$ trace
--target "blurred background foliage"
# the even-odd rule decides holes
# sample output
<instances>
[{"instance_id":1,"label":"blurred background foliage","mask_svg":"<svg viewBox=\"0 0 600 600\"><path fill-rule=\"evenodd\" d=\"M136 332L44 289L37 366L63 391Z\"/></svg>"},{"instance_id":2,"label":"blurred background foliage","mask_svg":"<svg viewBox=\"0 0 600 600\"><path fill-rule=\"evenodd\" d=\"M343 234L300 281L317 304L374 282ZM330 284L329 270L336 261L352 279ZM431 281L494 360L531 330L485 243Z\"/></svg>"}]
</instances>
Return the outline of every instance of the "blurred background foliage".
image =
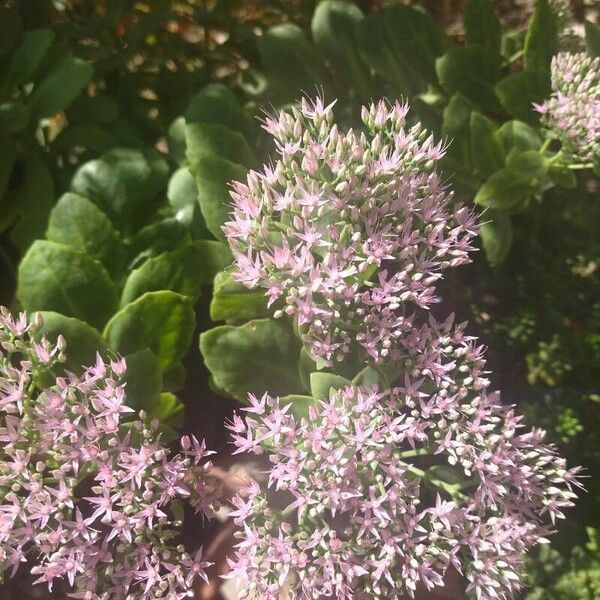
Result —
<instances>
[{"instance_id":1,"label":"blurred background foliage","mask_svg":"<svg viewBox=\"0 0 600 600\"><path fill-rule=\"evenodd\" d=\"M507 402L518 404L529 425L543 427L572 464L583 464L590 476L585 494L552 545L529 560L530 600L597 600L600 596L600 380L600 197L598 171L551 166L547 161L544 133L530 104L549 95L550 59L558 50L586 48L590 54L600 55L599 8L583 1L431 0L426 2L274 0L94 0L11 0L0 3L0 304L44 312L47 334L65 333L76 365L91 361L96 353L120 352L128 357L128 401L160 418L167 433L180 427L206 437L209 446L228 454L222 422L246 391L269 382L269 361L246 363L258 335L262 344L288 344L289 352L276 367L287 370L298 389L281 389L281 393L303 393L309 366L289 332L267 320L263 294L240 289L227 274L230 256L219 228L228 214L228 183L267 160L271 149L255 117L293 101L303 92L338 99L338 117L350 125L359 105L373 97L408 98L413 114L437 135L452 140L443 169L459 201L481 206L481 249L472 264L444 281L442 315L453 309L489 347L489 370ZM245 322L261 318L259 333L249 334ZM197 334L205 334L199 355Z\"/></svg>"}]
</instances>

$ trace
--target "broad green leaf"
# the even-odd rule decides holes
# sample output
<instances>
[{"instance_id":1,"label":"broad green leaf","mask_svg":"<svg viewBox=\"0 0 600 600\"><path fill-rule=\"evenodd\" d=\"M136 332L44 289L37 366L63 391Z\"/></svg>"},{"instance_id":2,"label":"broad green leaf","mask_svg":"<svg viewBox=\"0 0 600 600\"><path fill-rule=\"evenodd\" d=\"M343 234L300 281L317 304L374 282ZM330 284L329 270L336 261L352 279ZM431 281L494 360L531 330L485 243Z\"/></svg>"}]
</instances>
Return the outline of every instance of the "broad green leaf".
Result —
<instances>
[{"instance_id":1,"label":"broad green leaf","mask_svg":"<svg viewBox=\"0 0 600 600\"><path fill-rule=\"evenodd\" d=\"M93 75L94 70L91 64L72 56L67 56L52 69L35 89L30 99L29 110L32 120L38 120L45 117L49 117L64 110L82 91Z\"/></svg>"},{"instance_id":2,"label":"broad green leaf","mask_svg":"<svg viewBox=\"0 0 600 600\"><path fill-rule=\"evenodd\" d=\"M192 166L191 170L196 182L198 190L198 199L203 217L210 232L217 239L222 241L226 239L221 227L228 220L232 209L229 188L231 181L244 179L248 170L243 166L215 156L206 156L201 158Z\"/></svg>"},{"instance_id":3,"label":"broad green leaf","mask_svg":"<svg viewBox=\"0 0 600 600\"><path fill-rule=\"evenodd\" d=\"M418 87L423 87L424 82L436 82L436 59L443 54L448 44L443 31L428 14L416 8L394 4L387 7L383 13L390 41L397 61L419 78L421 82Z\"/></svg>"},{"instance_id":4,"label":"broad green leaf","mask_svg":"<svg viewBox=\"0 0 600 600\"><path fill-rule=\"evenodd\" d=\"M522 206L528 200L531 195L532 191L528 181L524 178L517 177L511 170L505 168L495 172L484 183L475 197L474 202L481 206L494 208L500 210L506 210L513 209L518 206Z\"/></svg>"},{"instance_id":5,"label":"broad green leaf","mask_svg":"<svg viewBox=\"0 0 600 600\"><path fill-rule=\"evenodd\" d=\"M301 419L303 418L308 419L310 406L316 404L315 399L311 396L295 394L289 394L291 395L281 396L279 399L281 406L291 405L291 411L296 419Z\"/></svg>"},{"instance_id":6,"label":"broad green leaf","mask_svg":"<svg viewBox=\"0 0 600 600\"><path fill-rule=\"evenodd\" d=\"M121 307L130 303L147 292L170 290L196 300L200 294L200 287L204 279L202 270L200 249L192 243L186 245L169 252L147 259L141 266L130 273L125 283L121 297Z\"/></svg>"},{"instance_id":7,"label":"broad green leaf","mask_svg":"<svg viewBox=\"0 0 600 600\"><path fill-rule=\"evenodd\" d=\"M154 150L143 151L126 148L115 148L106 153L99 159L87 162L78 169L71 182L71 190L95 202L107 213L118 227L128 227L130 220L140 216L145 217L147 212L147 202L152 199L166 186L168 177L168 167L165 160Z\"/></svg>"},{"instance_id":8,"label":"broad green leaf","mask_svg":"<svg viewBox=\"0 0 600 600\"><path fill-rule=\"evenodd\" d=\"M506 257L510 249L513 237L510 217L507 213L489 208L481 215L482 223L480 226L480 236L482 241L482 245L489 263L494 267L500 264Z\"/></svg>"},{"instance_id":9,"label":"broad green leaf","mask_svg":"<svg viewBox=\"0 0 600 600\"><path fill-rule=\"evenodd\" d=\"M273 395L280 395L300 393L304 390L297 371L300 347L299 343L289 328L280 322L266 319L251 321L241 326L226 325L217 327L202 333L200 337L200 351L218 389L239 400L246 401L248 393L262 394L266 391Z\"/></svg>"},{"instance_id":10,"label":"broad green leaf","mask_svg":"<svg viewBox=\"0 0 600 600\"><path fill-rule=\"evenodd\" d=\"M267 307L267 300L263 289L251 290L242 284L234 281L229 272L224 271L217 274L214 281L213 294L210 306L210 316L213 321L241 321L268 316L272 313Z\"/></svg>"},{"instance_id":11,"label":"broad green leaf","mask_svg":"<svg viewBox=\"0 0 600 600\"><path fill-rule=\"evenodd\" d=\"M102 263L109 273L118 274L123 271L125 260L125 255L122 239L106 215L91 201L74 193L66 193L59 200L50 214L46 236L48 240L66 245L78 250Z\"/></svg>"},{"instance_id":12,"label":"broad green leaf","mask_svg":"<svg viewBox=\"0 0 600 600\"><path fill-rule=\"evenodd\" d=\"M530 123L536 123L539 119L538 113L534 111L533 103L541 103L550 93L550 88L547 76L544 72L529 70L519 72L509 75L498 82L495 87L496 94L503 107L509 114L517 119Z\"/></svg>"},{"instance_id":13,"label":"broad green leaf","mask_svg":"<svg viewBox=\"0 0 600 600\"><path fill-rule=\"evenodd\" d=\"M526 35L524 49L524 60L526 70L543 73L548 83L550 79L550 66L552 58L558 51L558 27L556 17L547 0L538 0Z\"/></svg>"},{"instance_id":14,"label":"broad green leaf","mask_svg":"<svg viewBox=\"0 0 600 600\"><path fill-rule=\"evenodd\" d=\"M140 265L142 261L150 257L155 256L167 251L173 250L190 242L191 238L185 225L177 219L172 217L169 217L150 224L144 227L133 237L129 251L130 255L133 259L130 268L136 268Z\"/></svg>"},{"instance_id":15,"label":"broad green leaf","mask_svg":"<svg viewBox=\"0 0 600 600\"><path fill-rule=\"evenodd\" d=\"M493 122L483 115L477 112L472 112L470 119L470 132L471 138L472 160L473 165L476 170L482 177L486 178L504 165L505 157L502 145L495 135L495 126Z\"/></svg>"},{"instance_id":16,"label":"broad green leaf","mask_svg":"<svg viewBox=\"0 0 600 600\"><path fill-rule=\"evenodd\" d=\"M179 165L183 165L186 159L185 155L186 149L185 132L186 124L185 117L181 116L174 120L170 126L168 132L169 156Z\"/></svg>"},{"instance_id":17,"label":"broad green leaf","mask_svg":"<svg viewBox=\"0 0 600 600\"><path fill-rule=\"evenodd\" d=\"M540 185L536 182L547 177L549 165L548 160L541 153L536 150L530 150L523 152L513 152L507 159L506 168L520 179L528 180L533 188Z\"/></svg>"},{"instance_id":18,"label":"broad green leaf","mask_svg":"<svg viewBox=\"0 0 600 600\"><path fill-rule=\"evenodd\" d=\"M187 374L185 367L182 361L178 361L170 366L164 373L163 376L164 381L163 386L166 391L176 391L184 388L186 382Z\"/></svg>"},{"instance_id":19,"label":"broad green leaf","mask_svg":"<svg viewBox=\"0 0 600 600\"><path fill-rule=\"evenodd\" d=\"M198 191L195 180L193 176L187 167L181 167L173 173L168 185L167 196L169 203L175 210L175 218L186 226L194 239L203 239L212 237L206 226L200 208L198 201Z\"/></svg>"},{"instance_id":20,"label":"broad green leaf","mask_svg":"<svg viewBox=\"0 0 600 600\"><path fill-rule=\"evenodd\" d=\"M24 196L19 210L21 217L11 232L10 239L23 253L34 240L42 237L46 228L49 214L55 201L55 190L53 177L42 154L32 153L26 157L25 166Z\"/></svg>"},{"instance_id":21,"label":"broad green leaf","mask_svg":"<svg viewBox=\"0 0 600 600\"><path fill-rule=\"evenodd\" d=\"M126 398L126 404L137 411L152 409L159 401L163 386L163 376L160 361L157 355L147 347L125 357L127 368L124 377L126 384L125 390Z\"/></svg>"},{"instance_id":22,"label":"broad green leaf","mask_svg":"<svg viewBox=\"0 0 600 600\"><path fill-rule=\"evenodd\" d=\"M452 97L443 112L442 131L443 136L451 140L449 148L449 153L461 162L459 163L468 168L471 162L471 152L470 119L472 111L476 109L475 105L461 93L456 93Z\"/></svg>"},{"instance_id":23,"label":"broad green leaf","mask_svg":"<svg viewBox=\"0 0 600 600\"><path fill-rule=\"evenodd\" d=\"M359 8L355 5L337 0L324 0L316 6L311 25L313 40L327 63L335 74L343 76L347 84L358 93L359 98L367 102L372 95L369 83L369 75L357 52L356 36L357 28L364 17Z\"/></svg>"},{"instance_id":24,"label":"broad green leaf","mask_svg":"<svg viewBox=\"0 0 600 600\"><path fill-rule=\"evenodd\" d=\"M351 381L338 375L321 371L311 373L310 378L310 389L312 397L317 400L328 400L331 390L339 390L351 384Z\"/></svg>"},{"instance_id":25,"label":"broad green leaf","mask_svg":"<svg viewBox=\"0 0 600 600\"><path fill-rule=\"evenodd\" d=\"M441 84L450 94L461 93L476 105L486 111L495 111L499 108L493 87L495 76L487 64L485 52L481 46L454 47L441 57L437 59L436 64L437 73Z\"/></svg>"},{"instance_id":26,"label":"broad green leaf","mask_svg":"<svg viewBox=\"0 0 600 600\"><path fill-rule=\"evenodd\" d=\"M119 107L116 101L106 95L99 94L95 96L83 95L74 100L66 113L70 122L87 123L102 125L110 123L116 120L119 115Z\"/></svg>"},{"instance_id":27,"label":"broad green leaf","mask_svg":"<svg viewBox=\"0 0 600 600\"><path fill-rule=\"evenodd\" d=\"M393 51L386 26L384 13L367 16L358 23L356 32L357 44L357 49L362 59L374 72L392 83L394 92L397 97L407 95L410 89L405 69L401 63L397 60Z\"/></svg>"},{"instance_id":28,"label":"broad green leaf","mask_svg":"<svg viewBox=\"0 0 600 600\"><path fill-rule=\"evenodd\" d=\"M55 32L49 29L37 29L28 31L25 33L18 47L13 54L9 68L9 79L10 85L22 85L31 81L36 70L43 58L50 48L55 38Z\"/></svg>"},{"instance_id":29,"label":"broad green leaf","mask_svg":"<svg viewBox=\"0 0 600 600\"><path fill-rule=\"evenodd\" d=\"M45 335L53 344L60 334L65 338L67 362L62 365L66 369L78 373L85 367L93 365L96 360L96 354L105 355L107 350L106 344L98 330L83 321L52 311L38 311L42 317L43 323L40 329L40 333Z\"/></svg>"},{"instance_id":30,"label":"broad green leaf","mask_svg":"<svg viewBox=\"0 0 600 600\"><path fill-rule=\"evenodd\" d=\"M19 13L18 5L14 4L12 6L5 2L0 5L0 57L4 56L13 50L19 41L23 28L23 22Z\"/></svg>"},{"instance_id":31,"label":"broad green leaf","mask_svg":"<svg viewBox=\"0 0 600 600\"><path fill-rule=\"evenodd\" d=\"M186 156L189 164L189 168L193 171L198 162L204 158L216 156L249 167L253 166L256 160L243 135L220 124L210 123L191 123L186 125L185 131L186 145Z\"/></svg>"},{"instance_id":32,"label":"broad green leaf","mask_svg":"<svg viewBox=\"0 0 600 600\"><path fill-rule=\"evenodd\" d=\"M486 51L488 58L495 64L499 66L500 61L501 39L501 27L500 22L496 14L492 0L469 0L465 8L464 17L464 22L466 33L466 43L469 45L481 45Z\"/></svg>"},{"instance_id":33,"label":"broad green leaf","mask_svg":"<svg viewBox=\"0 0 600 600\"><path fill-rule=\"evenodd\" d=\"M586 20L584 21L585 31L585 35L587 52L589 56L594 57L600 57L600 26L590 21Z\"/></svg>"},{"instance_id":34,"label":"broad green leaf","mask_svg":"<svg viewBox=\"0 0 600 600\"><path fill-rule=\"evenodd\" d=\"M21 101L16 100L5 102L0 104L0 132L13 132L20 131L28 125L29 116L27 108Z\"/></svg>"},{"instance_id":35,"label":"broad green leaf","mask_svg":"<svg viewBox=\"0 0 600 600\"><path fill-rule=\"evenodd\" d=\"M195 318L192 300L187 297L168 290L148 292L123 308L111 318L104 329L104 336L112 350L121 354L129 354L149 347L159 358L163 371L179 360L186 354L192 338L195 325Z\"/></svg>"},{"instance_id":36,"label":"broad green leaf","mask_svg":"<svg viewBox=\"0 0 600 600\"><path fill-rule=\"evenodd\" d=\"M19 268L17 296L26 311L53 311L82 320L97 328L102 327L117 306L117 293L114 285L104 267L97 261L67 246L44 240L36 240L23 258Z\"/></svg>"},{"instance_id":37,"label":"broad green leaf","mask_svg":"<svg viewBox=\"0 0 600 600\"><path fill-rule=\"evenodd\" d=\"M214 280L218 273L231 266L233 260L233 256L228 245L223 243L211 240L196 240L193 245L198 249L199 259L197 267L201 273L202 278L201 280L203 284L213 284Z\"/></svg>"},{"instance_id":38,"label":"broad green leaf","mask_svg":"<svg viewBox=\"0 0 600 600\"><path fill-rule=\"evenodd\" d=\"M516 120L512 120L504 123L495 134L502 144L507 155L512 151L516 149L517 151L522 152L529 150L537 150L541 147L542 141L538 132L532 127L521 121Z\"/></svg>"},{"instance_id":39,"label":"broad green leaf","mask_svg":"<svg viewBox=\"0 0 600 600\"><path fill-rule=\"evenodd\" d=\"M368 365L357 374L352 380L352 384L358 387L368 387L374 385L379 385L381 381L381 377L379 371L375 367Z\"/></svg>"},{"instance_id":40,"label":"broad green leaf","mask_svg":"<svg viewBox=\"0 0 600 600\"><path fill-rule=\"evenodd\" d=\"M158 401L152 407L148 407L147 412L149 418L157 418L162 425L166 425L172 428L178 428L183 425L184 409L184 405L180 399L174 394L170 392L162 392Z\"/></svg>"},{"instance_id":41,"label":"broad green leaf","mask_svg":"<svg viewBox=\"0 0 600 600\"><path fill-rule=\"evenodd\" d=\"M298 373L304 389L310 390L310 375L318 368L316 361L312 357L307 348L303 345L300 351L298 366Z\"/></svg>"},{"instance_id":42,"label":"broad green leaf","mask_svg":"<svg viewBox=\"0 0 600 600\"><path fill-rule=\"evenodd\" d=\"M234 93L225 85L218 83L210 83L192 98L185 115L186 124L195 123L210 123L222 125L233 131L241 132L247 135L250 125Z\"/></svg>"},{"instance_id":43,"label":"broad green leaf","mask_svg":"<svg viewBox=\"0 0 600 600\"><path fill-rule=\"evenodd\" d=\"M302 91L314 90L315 86L324 85L327 89L329 76L314 48L309 42L301 28L291 23L282 23L269 28L262 36L257 39L257 43L263 66L283 85L289 98L294 98ZM325 89L325 95L329 95Z\"/></svg>"}]
</instances>

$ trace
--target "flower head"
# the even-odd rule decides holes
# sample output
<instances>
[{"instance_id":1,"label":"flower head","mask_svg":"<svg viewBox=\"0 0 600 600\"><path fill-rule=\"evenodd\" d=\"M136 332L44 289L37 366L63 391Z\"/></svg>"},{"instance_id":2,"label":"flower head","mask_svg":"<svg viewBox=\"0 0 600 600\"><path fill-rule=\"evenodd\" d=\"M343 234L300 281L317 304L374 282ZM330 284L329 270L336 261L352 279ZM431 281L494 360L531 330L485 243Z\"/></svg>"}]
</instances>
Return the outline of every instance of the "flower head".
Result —
<instances>
[{"instance_id":1,"label":"flower head","mask_svg":"<svg viewBox=\"0 0 600 600\"><path fill-rule=\"evenodd\" d=\"M362 109L360 130L341 130L333 121L332 104L325 106L322 100L303 99L300 106L266 119L264 127L274 138L279 159L261 172L250 172L246 183L234 182L232 193L234 208L231 221L223 227L235 256L235 278L249 287L263 286L277 316L290 315L296 319L302 338L312 353L329 364L346 356L354 346L376 363L397 355L398 340L409 330L410 307L426 308L436 300L433 289L443 270L467 262L474 230L474 216L466 209L452 206L452 197L434 170L445 149L419 125L407 126L407 105L399 103L390 105L382 101Z\"/></svg>"},{"instance_id":2,"label":"flower head","mask_svg":"<svg viewBox=\"0 0 600 600\"><path fill-rule=\"evenodd\" d=\"M521 419L490 390L481 348L463 332L465 327L431 321L402 341L406 349L420 348L398 366L403 374L392 389L349 386L312 405L308 418L299 419L276 399L265 396L266 410L257 401L247 410L246 433L233 425L237 447L246 449L246 438L254 440L254 453L268 453L270 464L268 475L269 495L254 482L234 500L236 522L243 526L236 556L231 560L232 576L239 576L242 598L279 599L282 588L295 600L323 597L344 600L412 597L416 591L442 587L451 568L461 573L478 598L512 599L521 585L521 571L526 550L546 540L548 522L562 517L564 508L572 505L577 469L569 470L553 448L543 443L543 431L524 431Z\"/></svg>"},{"instance_id":3,"label":"flower head","mask_svg":"<svg viewBox=\"0 0 600 600\"><path fill-rule=\"evenodd\" d=\"M536 105L537 110L542 114L541 122L550 129L562 143L562 151L568 159L580 162L600 162L600 58L592 58L583 53L560 53L552 59L552 97L541 105Z\"/></svg>"},{"instance_id":4,"label":"flower head","mask_svg":"<svg viewBox=\"0 0 600 600\"><path fill-rule=\"evenodd\" d=\"M24 313L15 319L2 307L0 311L0 573L14 574L23 562L34 561L31 572L38 576L37 582L51 584L61 578L74 587L73 597L89 600L120 598L147 600L162 597L177 599L187 598L193 576L203 577L206 564L198 553L192 558L182 546L173 543L178 523L173 512L173 500L186 501L209 517L217 501L216 490L206 474L210 452L194 439L184 438L181 453L172 457L158 434L156 421L147 422L143 414L128 422L123 421L133 411L124 404L124 374L126 366L123 360L107 362L100 358L80 376L59 370L65 359L64 339L54 345L38 333L40 320L29 321Z\"/></svg>"}]
</instances>

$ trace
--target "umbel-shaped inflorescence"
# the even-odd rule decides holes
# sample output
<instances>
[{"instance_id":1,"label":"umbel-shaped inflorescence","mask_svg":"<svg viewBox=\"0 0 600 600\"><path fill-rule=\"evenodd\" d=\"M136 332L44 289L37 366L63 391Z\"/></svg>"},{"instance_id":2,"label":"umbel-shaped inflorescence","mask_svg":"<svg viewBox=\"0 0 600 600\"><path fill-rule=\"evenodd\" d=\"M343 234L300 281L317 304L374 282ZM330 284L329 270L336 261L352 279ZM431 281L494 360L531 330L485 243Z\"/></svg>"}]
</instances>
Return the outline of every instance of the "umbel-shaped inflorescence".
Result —
<instances>
[{"instance_id":1,"label":"umbel-shaped inflorescence","mask_svg":"<svg viewBox=\"0 0 600 600\"><path fill-rule=\"evenodd\" d=\"M24 313L15 319L2 307L0 314L0 575L13 575L22 563L31 561L38 583L47 583L51 589L56 580L64 580L72 587L71 597L86 600L180 599L189 596L193 578L206 575L201 549L191 554L174 542L178 520L173 511L179 501L188 501L197 512L210 517L217 503L216 490L207 474L210 464L205 458L212 453L194 439L182 438L182 452L172 457L160 438L156 422L146 422L143 414L125 424L124 419L132 410L125 405L123 376L127 365L122 359L106 363L100 358L80 376L67 372L55 375L66 356L62 338L54 346L38 333L40 320L29 321Z\"/></svg>"},{"instance_id":2,"label":"umbel-shaped inflorescence","mask_svg":"<svg viewBox=\"0 0 600 600\"><path fill-rule=\"evenodd\" d=\"M264 127L274 138L279 159L261 172L250 172L246 183L233 183L234 217L223 227L235 256L235 278L249 287L264 286L275 316L292 315L311 354L329 365L356 349L375 363L398 356L399 339L411 329L412 309L426 308L435 300L434 287L444 269L467 263L475 220L469 210L453 206L452 197L434 170L445 149L418 124L407 127L407 104L379 102L363 109L361 131L342 131L333 121L332 104L303 99L300 106L265 119Z\"/></svg>"},{"instance_id":3,"label":"umbel-shaped inflorescence","mask_svg":"<svg viewBox=\"0 0 600 600\"><path fill-rule=\"evenodd\" d=\"M562 510L573 503L577 469L569 470L552 447L543 443L544 431L526 431L511 407L503 406L485 376L482 348L459 327L431 322L410 334L421 351L400 365L404 374L392 389L348 386L311 407L308 418L295 419L289 407L265 394L260 400L252 396L247 419L236 416L230 425L238 452L267 453L271 465L268 472L269 497L279 490L279 508L255 482L250 483L235 500L234 520L242 527L236 556L231 560L232 576L238 577L242 599L345 599L363 600L413 597L416 592L443 586L450 570L458 571L480 600L511 599L521 586L520 572L526 551L549 533L545 523L563 516Z\"/></svg>"},{"instance_id":4,"label":"umbel-shaped inflorescence","mask_svg":"<svg viewBox=\"0 0 600 600\"><path fill-rule=\"evenodd\" d=\"M531 546L545 541L551 525L574 500L578 477L543 439L543 431L524 431L522 420L489 389L481 345L465 334L465 326L423 318L443 269L467 262L474 230L472 213L454 206L433 168L443 151L418 125L406 130L406 106L381 102L362 110L365 131L341 133L332 122L331 106L305 100L298 108L265 122L276 141L281 160L263 172L250 174L247 184L235 184L233 221L224 227L236 256L237 278L249 286L262 285L278 311L296 318L300 333L313 355L333 364L358 345L366 362L385 363L370 369L394 384L348 385L311 405L308 416L298 417L293 407L267 395L251 398L246 419L236 415L229 425L238 451L268 456L268 492L252 481L234 500L240 540L231 562L232 576L238 578L242 599L351 600L403 598L444 585L448 577L459 572L480 600L508 600L520 589L524 555Z\"/></svg>"},{"instance_id":5,"label":"umbel-shaped inflorescence","mask_svg":"<svg viewBox=\"0 0 600 600\"><path fill-rule=\"evenodd\" d=\"M579 163L600 163L600 58L592 58L583 53L560 53L552 59L552 97L541 105L536 105L537 110L542 114L541 120L544 125L549 128L562 144L561 153L566 159Z\"/></svg>"}]
</instances>

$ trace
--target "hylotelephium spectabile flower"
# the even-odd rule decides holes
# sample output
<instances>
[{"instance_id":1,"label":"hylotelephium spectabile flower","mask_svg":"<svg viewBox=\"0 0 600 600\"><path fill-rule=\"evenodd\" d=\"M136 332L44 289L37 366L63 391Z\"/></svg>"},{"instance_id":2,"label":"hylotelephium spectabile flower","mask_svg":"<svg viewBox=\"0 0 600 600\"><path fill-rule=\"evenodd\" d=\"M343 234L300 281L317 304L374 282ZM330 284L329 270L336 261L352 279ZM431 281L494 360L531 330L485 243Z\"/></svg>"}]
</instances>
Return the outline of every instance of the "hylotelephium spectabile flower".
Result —
<instances>
[{"instance_id":1,"label":"hylotelephium spectabile flower","mask_svg":"<svg viewBox=\"0 0 600 600\"><path fill-rule=\"evenodd\" d=\"M600 58L592 58L583 53L560 53L552 59L552 97L541 105L534 105L541 114L541 122L552 131L562 144L561 151L567 160L584 163L600 163Z\"/></svg>"},{"instance_id":2,"label":"hylotelephium spectabile flower","mask_svg":"<svg viewBox=\"0 0 600 600\"><path fill-rule=\"evenodd\" d=\"M233 518L241 528L230 575L239 581L241 598L255 600L363 600L413 597L416 592L442 587L452 572L462 575L479 600L509 600L520 590L523 559L529 547L545 542L551 526L574 501L578 469L568 469L553 447L544 443L544 431L526 431L512 407L501 405L498 392L490 392L482 347L450 318L442 323L418 315L435 300L435 285L443 269L467 262L474 230L472 213L455 207L433 168L444 151L418 125L406 130L406 105L380 102L362 110L365 131L341 133L333 122L331 108L318 99L267 120L264 127L274 135L280 157L276 164L234 186L234 219L224 227L235 255L238 280L250 286L263 285L271 301L282 304L278 311L295 317L303 342L326 363L341 359L358 343L366 362L384 363L373 384L350 384L311 405L307 416L297 416L292 407L265 393L261 398L251 396L246 418L235 415L229 425L237 450L267 456L271 466L267 471L269 493L252 480L234 500Z\"/></svg>"},{"instance_id":3,"label":"hylotelephium spectabile flower","mask_svg":"<svg viewBox=\"0 0 600 600\"><path fill-rule=\"evenodd\" d=\"M269 455L268 494L253 481L234 500L234 519L242 527L235 557L231 561L231 576L239 578L241 599L280 600L283 588L291 600L327 599L362 600L414 597L415 592L442 587L451 569L461 573L479 600L502 600L513 598L521 586L521 571L526 550L547 540L549 522L563 517L563 509L572 505L578 470L568 468L552 447L543 443L544 431L524 431L521 417L516 416L512 407L501 405L498 392L490 392L481 347L464 333L464 327L432 321L414 332L407 346L417 344L422 350L400 366L404 374L390 390L349 385L310 407L308 418L295 418L290 407L269 396L252 397L246 420L237 415L229 425L238 451ZM279 493L279 508L272 499Z\"/></svg>"},{"instance_id":4,"label":"hylotelephium spectabile flower","mask_svg":"<svg viewBox=\"0 0 600 600\"><path fill-rule=\"evenodd\" d=\"M261 172L250 172L246 183L234 182L232 193L234 208L232 218L223 228L235 256L235 278L249 287L263 286L275 316L292 315L311 354L329 364L342 359L355 348L376 363L398 356L398 339L411 329L412 310L427 307L435 301L434 286L444 269L467 263L475 222L471 211L453 205L452 198L434 168L444 154L444 146L419 125L407 126L407 104L378 102L362 109L362 129L344 131L333 122L333 106L318 98L314 101L303 99L300 106L265 119L264 127L274 138L279 159Z\"/></svg>"},{"instance_id":5,"label":"hylotelephium spectabile flower","mask_svg":"<svg viewBox=\"0 0 600 600\"><path fill-rule=\"evenodd\" d=\"M32 561L36 582L51 585L61 579L73 587L70 597L86 600L148 600L159 598L178 600L189 596L194 576L206 577L202 549L191 554L174 542L179 522L173 511L178 502L186 501L199 513L210 517L217 504L216 489L207 473L209 451L194 438L182 437L182 452L173 456L162 442L155 420L148 422L143 412L134 420L124 421L134 411L124 404L126 363L121 359L105 362L100 358L80 376L66 371L55 375L65 357L65 344L62 338L52 345L39 332L40 318L30 321L24 313L15 319L4 308L0 308L0 575L13 575L22 563Z\"/></svg>"}]
</instances>

